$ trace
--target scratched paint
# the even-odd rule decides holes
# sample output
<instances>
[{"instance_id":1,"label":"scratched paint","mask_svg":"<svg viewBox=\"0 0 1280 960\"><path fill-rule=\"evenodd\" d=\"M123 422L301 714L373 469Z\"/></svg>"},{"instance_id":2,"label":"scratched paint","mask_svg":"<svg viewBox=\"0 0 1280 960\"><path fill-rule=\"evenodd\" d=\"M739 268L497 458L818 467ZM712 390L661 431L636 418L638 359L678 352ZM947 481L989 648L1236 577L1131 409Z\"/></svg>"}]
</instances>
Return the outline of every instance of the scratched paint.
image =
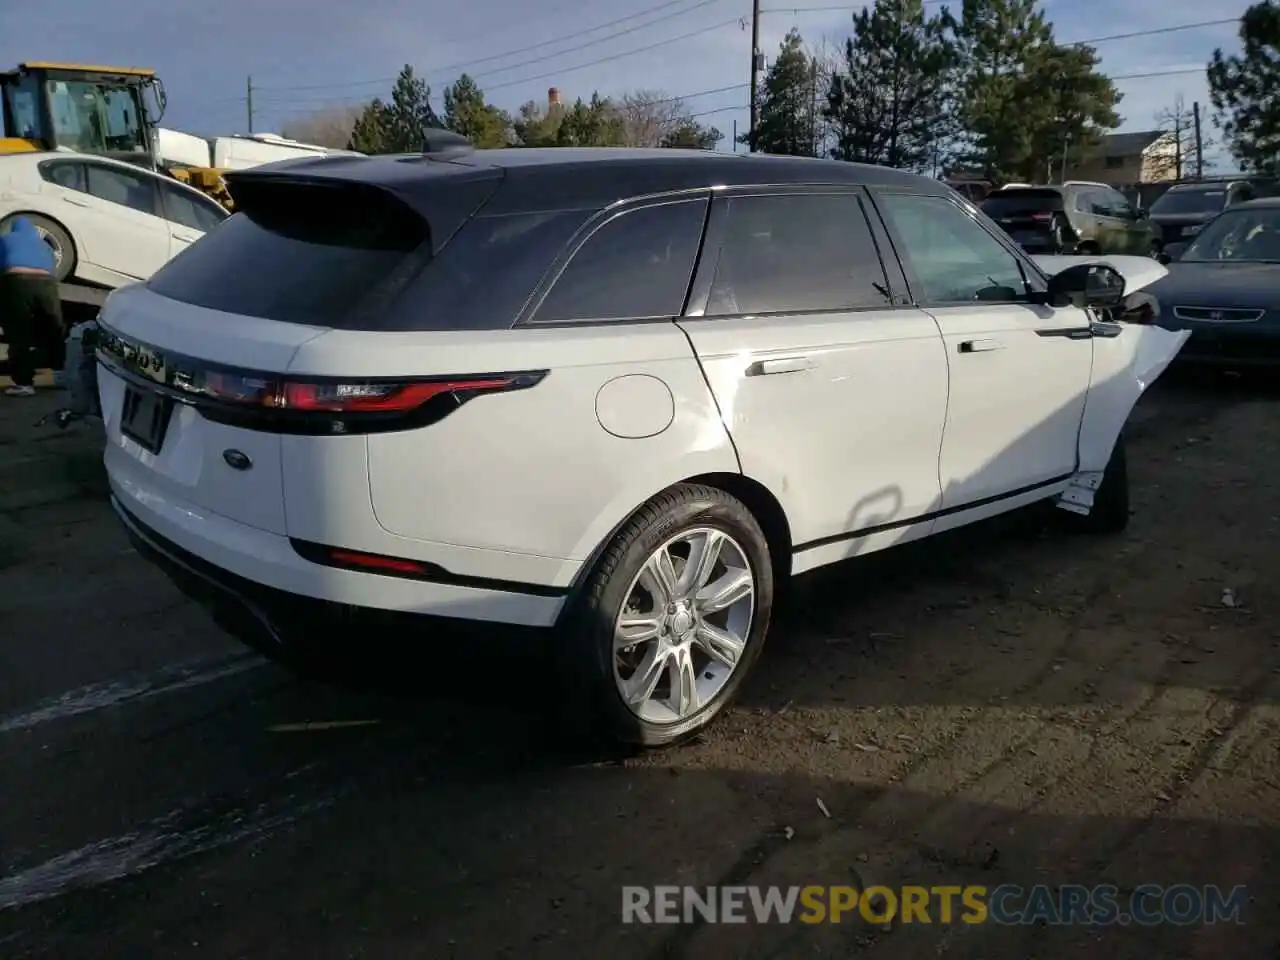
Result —
<instances>
[{"instance_id":1,"label":"scratched paint","mask_svg":"<svg viewBox=\"0 0 1280 960\"><path fill-rule=\"evenodd\" d=\"M148 676L95 683L43 700L24 710L0 719L0 734L28 729L38 725L206 684L264 666L266 661L252 653L213 661L207 659L172 665Z\"/></svg>"},{"instance_id":2,"label":"scratched paint","mask_svg":"<svg viewBox=\"0 0 1280 960\"><path fill-rule=\"evenodd\" d=\"M251 808L234 808L213 816L193 816L190 811L175 811L122 835L99 840L0 877L0 910L13 909L61 896L72 891L95 887L132 876L164 864L246 840L265 839L299 819L333 804L337 797L333 795L301 804L292 795L270 809L265 803Z\"/></svg>"}]
</instances>

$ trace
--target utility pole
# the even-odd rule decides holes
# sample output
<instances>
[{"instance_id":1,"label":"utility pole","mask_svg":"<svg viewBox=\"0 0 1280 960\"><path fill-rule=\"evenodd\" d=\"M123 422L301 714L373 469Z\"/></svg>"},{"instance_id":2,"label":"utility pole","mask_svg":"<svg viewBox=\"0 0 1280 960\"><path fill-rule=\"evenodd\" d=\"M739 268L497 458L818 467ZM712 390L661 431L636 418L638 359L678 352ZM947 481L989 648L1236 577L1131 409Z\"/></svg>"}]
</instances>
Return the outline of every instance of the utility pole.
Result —
<instances>
[{"instance_id":1,"label":"utility pole","mask_svg":"<svg viewBox=\"0 0 1280 960\"><path fill-rule=\"evenodd\" d=\"M733 123L732 150L736 155L738 143L738 121L735 116Z\"/></svg>"},{"instance_id":2,"label":"utility pole","mask_svg":"<svg viewBox=\"0 0 1280 960\"><path fill-rule=\"evenodd\" d=\"M1200 105L1198 101L1193 103L1193 117L1196 178L1202 180L1204 165Z\"/></svg>"},{"instance_id":3,"label":"utility pole","mask_svg":"<svg viewBox=\"0 0 1280 960\"><path fill-rule=\"evenodd\" d=\"M254 125L253 88L252 77L247 75L246 82L246 98L248 133L252 134Z\"/></svg>"},{"instance_id":4,"label":"utility pole","mask_svg":"<svg viewBox=\"0 0 1280 960\"><path fill-rule=\"evenodd\" d=\"M760 0L753 0L751 45L752 49L751 71L750 75L751 85L749 140L748 147L749 152L754 152L754 144L756 137L759 120L759 100L758 79L763 59L763 55L759 49L759 38Z\"/></svg>"},{"instance_id":5,"label":"utility pole","mask_svg":"<svg viewBox=\"0 0 1280 960\"><path fill-rule=\"evenodd\" d=\"M817 97L817 57L811 57L810 120L811 155L817 158L818 154Z\"/></svg>"}]
</instances>

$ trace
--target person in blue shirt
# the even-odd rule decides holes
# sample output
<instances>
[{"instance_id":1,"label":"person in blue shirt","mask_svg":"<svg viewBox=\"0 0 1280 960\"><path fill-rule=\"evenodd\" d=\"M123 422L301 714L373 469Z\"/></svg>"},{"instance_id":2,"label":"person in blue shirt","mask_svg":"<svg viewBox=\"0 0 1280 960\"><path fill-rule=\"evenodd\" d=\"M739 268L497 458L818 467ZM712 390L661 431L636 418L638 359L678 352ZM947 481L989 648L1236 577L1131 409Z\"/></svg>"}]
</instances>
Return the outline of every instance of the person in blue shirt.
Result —
<instances>
[{"instance_id":1,"label":"person in blue shirt","mask_svg":"<svg viewBox=\"0 0 1280 960\"><path fill-rule=\"evenodd\" d=\"M10 221L8 231L0 232L0 327L8 344L9 372L14 384L5 391L8 396L24 397L34 395L34 378L37 352L41 350L52 369L60 372L65 359L65 340L54 254L30 220L20 216Z\"/></svg>"}]
</instances>

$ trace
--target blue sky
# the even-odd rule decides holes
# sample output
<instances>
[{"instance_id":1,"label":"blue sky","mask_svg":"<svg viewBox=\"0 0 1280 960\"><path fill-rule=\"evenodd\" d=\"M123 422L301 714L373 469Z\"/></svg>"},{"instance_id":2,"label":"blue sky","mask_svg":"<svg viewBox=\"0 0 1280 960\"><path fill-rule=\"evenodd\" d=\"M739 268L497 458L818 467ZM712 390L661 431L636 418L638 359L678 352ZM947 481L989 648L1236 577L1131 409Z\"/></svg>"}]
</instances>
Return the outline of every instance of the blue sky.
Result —
<instances>
[{"instance_id":1,"label":"blue sky","mask_svg":"<svg viewBox=\"0 0 1280 960\"><path fill-rule=\"evenodd\" d=\"M614 95L638 89L661 90L670 96L690 94L688 108L729 135L735 121L745 130L750 41L750 0L545 0L541 6L509 0L306 0L223 0L215 5L175 3L171 0L120 0L108 8L96 0L64 0L57 4L8 4L0 37L0 65L42 59L150 66L160 71L170 98L164 125L206 135L242 132L246 129L245 85L250 74L255 84L255 129L278 131L288 118L334 103L354 103L389 91L390 79L407 61L431 82L434 95L466 69L500 106L512 108L529 99L544 100L549 86L558 86L568 100L596 91ZM1189 71L1121 80L1123 130L1153 129L1155 114L1179 96L1209 112L1203 67L1215 46L1237 49L1235 25L1223 25L1099 43L1104 70L1114 76ZM1047 0L1045 7L1061 42L1083 40L1239 16L1248 3L1234 0L1219 7L1184 0ZM834 0L762 0L762 50L772 59L785 32L795 25L813 47L840 48L857 5Z\"/></svg>"}]
</instances>

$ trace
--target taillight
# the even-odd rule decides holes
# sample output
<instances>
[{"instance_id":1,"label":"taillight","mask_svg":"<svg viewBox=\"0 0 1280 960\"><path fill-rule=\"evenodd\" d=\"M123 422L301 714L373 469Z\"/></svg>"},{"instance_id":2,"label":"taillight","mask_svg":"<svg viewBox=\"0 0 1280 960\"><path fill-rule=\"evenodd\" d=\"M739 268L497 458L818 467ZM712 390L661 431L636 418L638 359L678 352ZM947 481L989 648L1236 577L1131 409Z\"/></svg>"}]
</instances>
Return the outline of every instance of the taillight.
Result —
<instances>
[{"instance_id":1,"label":"taillight","mask_svg":"<svg viewBox=\"0 0 1280 960\"><path fill-rule=\"evenodd\" d=\"M1031 214L1031 219L1036 222L1046 223L1052 221L1053 217L1053 213L1038 212Z\"/></svg>"},{"instance_id":2,"label":"taillight","mask_svg":"<svg viewBox=\"0 0 1280 960\"><path fill-rule=\"evenodd\" d=\"M243 371L212 369L201 371L181 371L172 378L175 391L189 399L209 420L286 433L363 433L423 426L436 422L467 401L479 395L525 389L541 382L547 371L526 371L509 373L394 380L347 380L332 378L288 378Z\"/></svg>"}]
</instances>

